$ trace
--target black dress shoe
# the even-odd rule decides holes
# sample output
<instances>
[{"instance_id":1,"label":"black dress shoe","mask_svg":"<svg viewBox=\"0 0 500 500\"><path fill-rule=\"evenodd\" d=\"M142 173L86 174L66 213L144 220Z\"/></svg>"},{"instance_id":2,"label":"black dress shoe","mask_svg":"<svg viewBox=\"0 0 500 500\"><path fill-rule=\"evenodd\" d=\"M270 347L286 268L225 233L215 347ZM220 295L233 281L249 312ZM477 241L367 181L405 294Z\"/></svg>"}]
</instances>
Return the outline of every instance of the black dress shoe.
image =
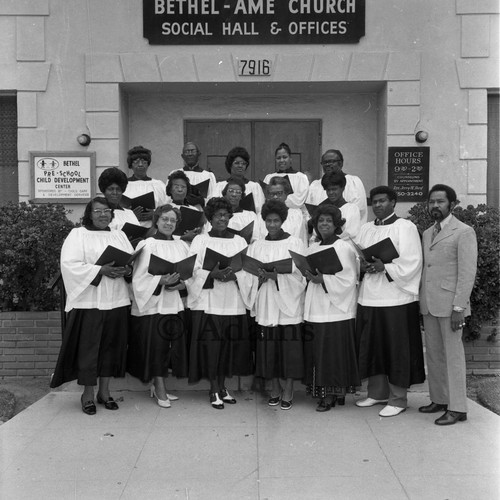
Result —
<instances>
[{"instance_id":1,"label":"black dress shoe","mask_svg":"<svg viewBox=\"0 0 500 500\"><path fill-rule=\"evenodd\" d=\"M457 412L448 410L439 418L435 420L435 424L443 426L446 425L452 425L460 421L467 421L467 414L463 412Z\"/></svg>"},{"instance_id":2,"label":"black dress shoe","mask_svg":"<svg viewBox=\"0 0 500 500\"><path fill-rule=\"evenodd\" d=\"M271 406L276 406L280 404L281 399L281 395L274 397L270 397L268 400L268 405Z\"/></svg>"},{"instance_id":3,"label":"black dress shoe","mask_svg":"<svg viewBox=\"0 0 500 500\"><path fill-rule=\"evenodd\" d=\"M85 414L90 415L95 415L96 413L96 408L95 404L93 400L83 401L83 396L82 394L81 401L82 410Z\"/></svg>"},{"instance_id":4,"label":"black dress shoe","mask_svg":"<svg viewBox=\"0 0 500 500\"><path fill-rule=\"evenodd\" d=\"M447 405L445 404L439 404L432 402L429 405L420 407L418 411L422 413L436 413L442 411L446 411L447 409Z\"/></svg>"},{"instance_id":5,"label":"black dress shoe","mask_svg":"<svg viewBox=\"0 0 500 500\"><path fill-rule=\"evenodd\" d=\"M281 401L281 405L280 406L281 410L290 410L292 407L293 402L292 400L288 401L286 401L282 399Z\"/></svg>"},{"instance_id":6,"label":"black dress shoe","mask_svg":"<svg viewBox=\"0 0 500 500\"><path fill-rule=\"evenodd\" d=\"M236 404L237 401L236 400L233 396L230 395L226 388L222 388L219 393L220 397L224 403L232 404Z\"/></svg>"},{"instance_id":7,"label":"black dress shoe","mask_svg":"<svg viewBox=\"0 0 500 500\"><path fill-rule=\"evenodd\" d=\"M107 410L118 410L119 408L118 404L114 401L112 397L110 397L106 400L105 400L101 397L99 393L97 395L97 401L99 404L103 404L104 406Z\"/></svg>"}]
</instances>

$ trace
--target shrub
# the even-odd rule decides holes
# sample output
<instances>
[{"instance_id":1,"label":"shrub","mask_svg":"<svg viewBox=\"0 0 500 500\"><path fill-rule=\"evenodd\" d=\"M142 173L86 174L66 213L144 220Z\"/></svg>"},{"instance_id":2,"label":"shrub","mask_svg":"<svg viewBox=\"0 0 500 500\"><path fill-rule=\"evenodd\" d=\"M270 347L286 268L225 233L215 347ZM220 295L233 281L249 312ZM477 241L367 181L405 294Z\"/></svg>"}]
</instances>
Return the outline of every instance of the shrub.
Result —
<instances>
[{"instance_id":1,"label":"shrub","mask_svg":"<svg viewBox=\"0 0 500 500\"><path fill-rule=\"evenodd\" d=\"M459 206L454 209L453 214L464 223L474 228L477 237L478 247L478 256L476 280L471 296L471 316L466 319L466 340L469 341L478 338L481 327L484 323L497 317L500 306L499 261L500 243L499 232L499 209L481 204L476 207L469 205L465 209ZM432 225L433 221L428 212L426 203L419 203L410 209L408 218L416 224L420 233Z\"/></svg>"},{"instance_id":2,"label":"shrub","mask_svg":"<svg viewBox=\"0 0 500 500\"><path fill-rule=\"evenodd\" d=\"M59 304L59 291L50 289L49 284L59 271L59 260L62 243L74 225L66 216L66 210L62 204L42 204L38 205L25 203L15 204L11 202L0 207L0 305L2 310L56 310Z\"/></svg>"}]
</instances>

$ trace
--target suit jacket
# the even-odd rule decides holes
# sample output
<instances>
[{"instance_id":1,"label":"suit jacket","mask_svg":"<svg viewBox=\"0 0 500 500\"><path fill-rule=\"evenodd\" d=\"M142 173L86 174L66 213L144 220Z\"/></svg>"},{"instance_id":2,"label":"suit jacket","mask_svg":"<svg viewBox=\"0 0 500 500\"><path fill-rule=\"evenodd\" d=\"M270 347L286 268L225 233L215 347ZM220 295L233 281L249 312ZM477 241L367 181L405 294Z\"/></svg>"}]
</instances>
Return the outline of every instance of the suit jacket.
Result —
<instances>
[{"instance_id":1,"label":"suit jacket","mask_svg":"<svg viewBox=\"0 0 500 500\"><path fill-rule=\"evenodd\" d=\"M450 317L454 306L465 308L465 316L470 315L470 305L469 300L475 279L477 264L477 244L475 232L471 227L461 222L452 215L449 221L431 243L433 225L424 232L422 240L424 261L420 292L420 306L422 314L431 314L437 317Z\"/></svg>"}]
</instances>

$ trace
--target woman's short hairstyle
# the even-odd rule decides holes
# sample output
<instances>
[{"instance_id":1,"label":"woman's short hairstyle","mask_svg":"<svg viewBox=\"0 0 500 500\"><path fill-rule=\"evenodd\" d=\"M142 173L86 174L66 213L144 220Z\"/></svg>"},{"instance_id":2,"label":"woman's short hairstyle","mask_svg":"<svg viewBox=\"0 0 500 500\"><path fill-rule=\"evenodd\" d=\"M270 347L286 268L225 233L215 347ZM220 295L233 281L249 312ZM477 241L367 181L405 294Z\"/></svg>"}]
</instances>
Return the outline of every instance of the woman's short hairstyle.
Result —
<instances>
[{"instance_id":1,"label":"woman's short hairstyle","mask_svg":"<svg viewBox=\"0 0 500 500\"><path fill-rule=\"evenodd\" d=\"M346 178L343 172L340 171L335 173L333 172L324 174L321 180L322 187L326 190L330 186L339 186L343 189L345 189L346 183Z\"/></svg>"},{"instance_id":2,"label":"woman's short hairstyle","mask_svg":"<svg viewBox=\"0 0 500 500\"><path fill-rule=\"evenodd\" d=\"M457 195L454 189L449 186L442 184L437 184L433 186L429 192L428 199L430 199L430 195L434 192L441 191L445 192L448 200L451 203L457 202Z\"/></svg>"},{"instance_id":3,"label":"woman's short hairstyle","mask_svg":"<svg viewBox=\"0 0 500 500\"><path fill-rule=\"evenodd\" d=\"M242 198L245 194L245 189L246 191L245 182L238 178L234 177L230 177L227 181L226 185L222 191L222 196L226 196L229 186L230 185L237 185L241 188L242 192Z\"/></svg>"},{"instance_id":4,"label":"woman's short hairstyle","mask_svg":"<svg viewBox=\"0 0 500 500\"><path fill-rule=\"evenodd\" d=\"M158 219L160 218L163 213L166 213L172 211L176 214L177 220L176 225L176 229L182 218L181 213L179 209L169 204L165 204L157 208L153 214L152 223L153 227L157 228Z\"/></svg>"},{"instance_id":5,"label":"woman's short hairstyle","mask_svg":"<svg viewBox=\"0 0 500 500\"><path fill-rule=\"evenodd\" d=\"M176 170L169 175L166 187L166 194L171 197L173 182L175 180L183 180L186 184L187 190L186 197L192 193L192 187L190 183L189 179L185 173L181 170Z\"/></svg>"},{"instance_id":6,"label":"woman's short hairstyle","mask_svg":"<svg viewBox=\"0 0 500 500\"><path fill-rule=\"evenodd\" d=\"M148 167L151 163L151 150L146 148L141 145L132 148L128 151L127 155L127 163L129 168L132 168L132 164L134 160L139 159L144 159L148 163Z\"/></svg>"},{"instance_id":7,"label":"woman's short hairstyle","mask_svg":"<svg viewBox=\"0 0 500 500\"><path fill-rule=\"evenodd\" d=\"M292 193L292 189L290 184L287 178L280 176L273 176L270 180L268 186L268 188L272 186L282 186L287 196L291 193Z\"/></svg>"},{"instance_id":8,"label":"woman's short hairstyle","mask_svg":"<svg viewBox=\"0 0 500 500\"><path fill-rule=\"evenodd\" d=\"M342 231L342 226L345 224L346 220L342 218L342 214L340 210L336 206L329 204L320 205L317 208L316 212L313 218L313 226L321 242L322 238L320 233L318 230L318 223L320 215L329 215L332 217L332 221L335 227L335 233L339 235Z\"/></svg>"},{"instance_id":9,"label":"woman's short hairstyle","mask_svg":"<svg viewBox=\"0 0 500 500\"><path fill-rule=\"evenodd\" d=\"M275 152L275 156L276 156L279 150L284 149L288 154L290 156L292 155L291 148L286 143L282 143L276 148Z\"/></svg>"},{"instance_id":10,"label":"woman's short hairstyle","mask_svg":"<svg viewBox=\"0 0 500 500\"><path fill-rule=\"evenodd\" d=\"M112 209L111 216L111 221L114 217L114 212L111 206L106 198L101 196L97 196L92 199L86 206L84 212L81 222L83 227L92 227L93 223L91 215L93 208L94 204L97 203L104 205L111 209Z\"/></svg>"},{"instance_id":11,"label":"woman's short hairstyle","mask_svg":"<svg viewBox=\"0 0 500 500\"><path fill-rule=\"evenodd\" d=\"M235 159L239 157L243 158L247 163L247 169L250 162L250 156L247 150L242 147L238 146L231 149L227 155L225 161L225 167L228 173L231 173L231 167Z\"/></svg>"},{"instance_id":12,"label":"woman's short hairstyle","mask_svg":"<svg viewBox=\"0 0 500 500\"><path fill-rule=\"evenodd\" d=\"M375 195L386 194L388 197L390 201L394 201L397 202L397 195L396 191L389 187L384 185L381 185L371 189L370 194L370 201L372 201Z\"/></svg>"},{"instance_id":13,"label":"woman's short hairstyle","mask_svg":"<svg viewBox=\"0 0 500 500\"><path fill-rule=\"evenodd\" d=\"M101 174L98 181L98 186L102 194L104 194L106 189L113 184L117 184L123 192L125 191L128 183L127 175L121 170L115 167L111 167L104 170Z\"/></svg>"},{"instance_id":14,"label":"woman's short hairstyle","mask_svg":"<svg viewBox=\"0 0 500 500\"><path fill-rule=\"evenodd\" d=\"M267 217L271 214L275 214L279 216L282 222L283 223L287 218L288 212L288 208L285 203L278 200L269 200L264 203L261 210L261 218L265 221Z\"/></svg>"},{"instance_id":15,"label":"woman's short hairstyle","mask_svg":"<svg viewBox=\"0 0 500 500\"><path fill-rule=\"evenodd\" d=\"M214 197L209 200L204 208L205 216L210 223L214 215L217 211L223 209L228 211L232 217L233 212L232 207L228 200L222 197Z\"/></svg>"}]
</instances>

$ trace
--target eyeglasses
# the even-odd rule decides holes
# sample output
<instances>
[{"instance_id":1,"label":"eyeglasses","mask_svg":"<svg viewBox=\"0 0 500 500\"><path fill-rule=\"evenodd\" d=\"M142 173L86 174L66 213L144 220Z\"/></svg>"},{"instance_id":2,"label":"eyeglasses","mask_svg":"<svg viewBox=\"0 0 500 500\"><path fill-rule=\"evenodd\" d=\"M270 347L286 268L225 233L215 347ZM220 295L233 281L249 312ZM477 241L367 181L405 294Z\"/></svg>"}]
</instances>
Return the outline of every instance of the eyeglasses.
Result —
<instances>
[{"instance_id":1,"label":"eyeglasses","mask_svg":"<svg viewBox=\"0 0 500 500\"><path fill-rule=\"evenodd\" d=\"M218 219L230 219L232 215L228 212L224 212L226 213L217 213L213 215L213 218Z\"/></svg>"},{"instance_id":2,"label":"eyeglasses","mask_svg":"<svg viewBox=\"0 0 500 500\"><path fill-rule=\"evenodd\" d=\"M148 161L144 159L140 158L139 158L132 160L132 165L146 164L147 166L148 162Z\"/></svg>"},{"instance_id":3,"label":"eyeglasses","mask_svg":"<svg viewBox=\"0 0 500 500\"><path fill-rule=\"evenodd\" d=\"M227 193L234 195L242 195L242 191L241 190L229 189L228 188Z\"/></svg>"},{"instance_id":4,"label":"eyeglasses","mask_svg":"<svg viewBox=\"0 0 500 500\"><path fill-rule=\"evenodd\" d=\"M195 154L199 151L196 149L187 149L182 153L187 154Z\"/></svg>"},{"instance_id":5,"label":"eyeglasses","mask_svg":"<svg viewBox=\"0 0 500 500\"><path fill-rule=\"evenodd\" d=\"M321 165L326 165L324 166L332 165L338 163L339 163L343 160L337 159L333 160L323 160L321 161Z\"/></svg>"},{"instance_id":6,"label":"eyeglasses","mask_svg":"<svg viewBox=\"0 0 500 500\"><path fill-rule=\"evenodd\" d=\"M165 223L171 223L176 224L177 222L177 218L164 217L160 217L158 220Z\"/></svg>"},{"instance_id":7,"label":"eyeglasses","mask_svg":"<svg viewBox=\"0 0 500 500\"><path fill-rule=\"evenodd\" d=\"M244 161L236 161L232 163L232 166L241 166L245 167L248 166L248 163Z\"/></svg>"},{"instance_id":8,"label":"eyeglasses","mask_svg":"<svg viewBox=\"0 0 500 500\"><path fill-rule=\"evenodd\" d=\"M92 212L97 215L97 214L102 215L109 215L112 213L112 209L108 208L106 209L93 209Z\"/></svg>"}]
</instances>

